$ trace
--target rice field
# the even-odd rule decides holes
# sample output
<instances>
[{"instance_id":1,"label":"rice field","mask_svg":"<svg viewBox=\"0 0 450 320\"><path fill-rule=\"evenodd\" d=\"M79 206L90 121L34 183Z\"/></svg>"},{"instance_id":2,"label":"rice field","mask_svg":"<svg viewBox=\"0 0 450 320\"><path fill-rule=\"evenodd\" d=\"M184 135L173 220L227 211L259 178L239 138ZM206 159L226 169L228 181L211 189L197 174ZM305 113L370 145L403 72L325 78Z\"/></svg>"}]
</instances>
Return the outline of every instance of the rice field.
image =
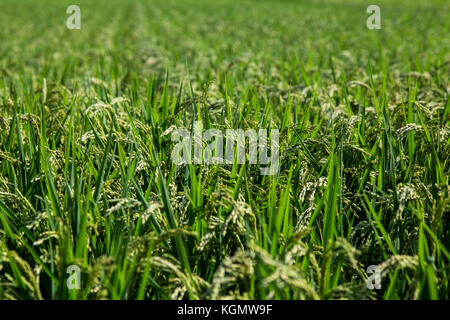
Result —
<instances>
[{"instance_id":1,"label":"rice field","mask_svg":"<svg viewBox=\"0 0 450 320\"><path fill-rule=\"evenodd\" d=\"M0 300L21 299L209 299L287 300L310 299L450 299L450 206L449 187L450 165L450 5L448 1L380 0L381 29L366 28L368 2L360 0L261 1L157 0L141 1L133 0L63 1L2 0L0 4ZM279 137L267 136L279 155L277 170L272 174L261 174L261 165L239 160L234 148L231 160L220 163L173 162L174 131L185 130L194 143L205 144L195 131L195 123L201 123L204 130L277 130ZM80 29L67 28L69 5L80 7Z\"/></svg>"}]
</instances>

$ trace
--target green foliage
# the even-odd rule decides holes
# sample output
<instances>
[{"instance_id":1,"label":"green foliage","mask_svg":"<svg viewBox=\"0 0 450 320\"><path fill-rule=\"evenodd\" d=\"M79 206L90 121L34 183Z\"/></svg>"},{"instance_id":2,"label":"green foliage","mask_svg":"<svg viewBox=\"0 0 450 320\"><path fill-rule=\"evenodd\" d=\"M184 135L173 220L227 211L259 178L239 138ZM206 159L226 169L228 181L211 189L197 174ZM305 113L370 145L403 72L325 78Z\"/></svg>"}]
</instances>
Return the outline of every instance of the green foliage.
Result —
<instances>
[{"instance_id":1,"label":"green foliage","mask_svg":"<svg viewBox=\"0 0 450 320\"><path fill-rule=\"evenodd\" d=\"M450 143L449 111L450 39L449 3L442 1L381 1L382 30L366 29L366 4L362 1L219 1L199 0L131 1L120 0L76 1L81 9L81 31L65 28L67 1L3 0L0 10L0 254L0 299L449 299L450 198L449 193ZM280 129L280 172L275 176L261 176L259 166L247 164L201 165L175 165L171 160L171 132L178 127L192 132L196 120L202 120L205 129ZM380 265L383 288L371 292L366 285L368 265ZM81 266L81 290L69 290L66 285L68 265Z\"/></svg>"}]
</instances>

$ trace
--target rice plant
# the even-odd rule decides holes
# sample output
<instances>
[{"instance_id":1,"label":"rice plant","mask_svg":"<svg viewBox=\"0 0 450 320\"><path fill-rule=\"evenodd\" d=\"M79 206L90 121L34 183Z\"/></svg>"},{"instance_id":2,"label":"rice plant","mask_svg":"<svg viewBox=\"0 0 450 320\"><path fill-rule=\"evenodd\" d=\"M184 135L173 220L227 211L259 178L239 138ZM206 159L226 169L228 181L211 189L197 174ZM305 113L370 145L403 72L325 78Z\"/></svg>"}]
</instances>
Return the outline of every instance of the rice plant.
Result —
<instances>
[{"instance_id":1,"label":"rice plant","mask_svg":"<svg viewBox=\"0 0 450 320\"><path fill-rule=\"evenodd\" d=\"M0 6L0 248L0 299L439 299L449 300L450 224L449 176L450 162L450 18L448 1L380 1L382 29L371 30L366 27L367 3L357 0L266 1L150 0L53 1L3 0ZM193 134L195 121L207 129L277 129L279 133L279 171L272 175L261 175L259 165L234 161L221 164L173 163L172 132L181 128ZM81 8L81 30L66 28L67 7L74 4ZM69 287L70 265L79 267L80 288ZM370 289L370 266L377 266L380 278L379 289Z\"/></svg>"}]
</instances>

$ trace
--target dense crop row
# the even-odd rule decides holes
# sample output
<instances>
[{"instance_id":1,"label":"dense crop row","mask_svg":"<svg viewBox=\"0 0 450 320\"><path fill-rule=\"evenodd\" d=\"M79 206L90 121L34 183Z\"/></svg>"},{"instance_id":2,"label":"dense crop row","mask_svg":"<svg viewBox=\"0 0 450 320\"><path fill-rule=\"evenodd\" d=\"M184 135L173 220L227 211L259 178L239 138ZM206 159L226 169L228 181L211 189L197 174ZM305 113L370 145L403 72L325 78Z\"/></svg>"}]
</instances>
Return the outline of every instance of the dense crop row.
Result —
<instances>
[{"instance_id":1,"label":"dense crop row","mask_svg":"<svg viewBox=\"0 0 450 320\"><path fill-rule=\"evenodd\" d=\"M265 299L449 299L450 204L449 200L450 132L449 120L450 30L449 8L447 1L380 1L382 29L366 29L367 4L362 1L211 1L207 0L127 1L123 0L75 1L81 9L81 30L68 30L65 24L69 1L1 1L0 12L0 299L219 299L230 298ZM247 163L175 165L170 157L174 146L170 133L181 128L193 133L195 121L201 121L205 129L279 129L280 167L276 175L261 175L259 166ZM377 265L381 274L381 289L371 291L366 284L368 267ZM67 286L68 266L80 267L81 279L79 291Z\"/></svg>"}]
</instances>

